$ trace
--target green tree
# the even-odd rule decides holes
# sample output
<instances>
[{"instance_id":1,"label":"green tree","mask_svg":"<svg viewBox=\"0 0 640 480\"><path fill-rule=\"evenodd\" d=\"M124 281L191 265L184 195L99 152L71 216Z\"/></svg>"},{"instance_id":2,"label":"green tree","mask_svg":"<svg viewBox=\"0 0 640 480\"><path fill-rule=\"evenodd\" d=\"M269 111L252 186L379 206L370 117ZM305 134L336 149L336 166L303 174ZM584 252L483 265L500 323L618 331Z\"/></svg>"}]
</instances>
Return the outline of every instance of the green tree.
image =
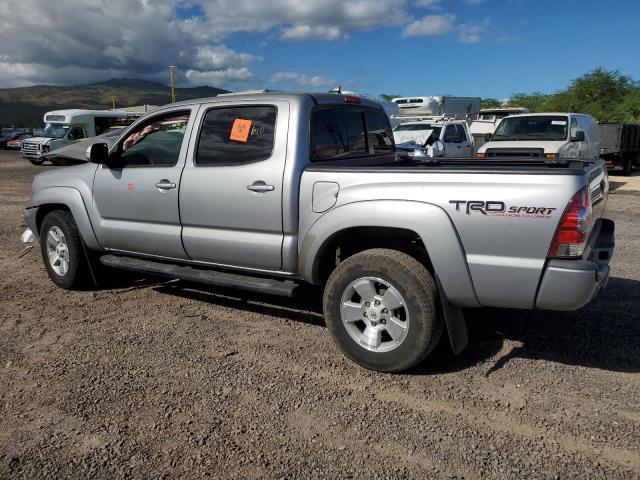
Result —
<instances>
[{"instance_id":1,"label":"green tree","mask_svg":"<svg viewBox=\"0 0 640 480\"><path fill-rule=\"evenodd\" d=\"M502 102L500 100L493 98L485 98L481 99L481 108L494 108L502 106Z\"/></svg>"},{"instance_id":2,"label":"green tree","mask_svg":"<svg viewBox=\"0 0 640 480\"><path fill-rule=\"evenodd\" d=\"M627 122L640 120L640 85L632 78L622 74L617 70L609 71L602 68L598 68L572 81L567 88L556 93L549 95L538 92L531 94L518 93L513 95L509 102L509 106L522 106L527 108L532 112L550 111L583 113L593 115L596 119Z\"/></svg>"},{"instance_id":3,"label":"green tree","mask_svg":"<svg viewBox=\"0 0 640 480\"><path fill-rule=\"evenodd\" d=\"M538 112L545 111L549 99L549 95L538 92L531 93L533 94L517 93L513 94L508 102L508 106L517 107L525 107L531 112Z\"/></svg>"},{"instance_id":4,"label":"green tree","mask_svg":"<svg viewBox=\"0 0 640 480\"><path fill-rule=\"evenodd\" d=\"M384 101L390 101L394 98L397 98L402 96L400 95L395 95L382 93L382 94L379 95L379 98Z\"/></svg>"}]
</instances>

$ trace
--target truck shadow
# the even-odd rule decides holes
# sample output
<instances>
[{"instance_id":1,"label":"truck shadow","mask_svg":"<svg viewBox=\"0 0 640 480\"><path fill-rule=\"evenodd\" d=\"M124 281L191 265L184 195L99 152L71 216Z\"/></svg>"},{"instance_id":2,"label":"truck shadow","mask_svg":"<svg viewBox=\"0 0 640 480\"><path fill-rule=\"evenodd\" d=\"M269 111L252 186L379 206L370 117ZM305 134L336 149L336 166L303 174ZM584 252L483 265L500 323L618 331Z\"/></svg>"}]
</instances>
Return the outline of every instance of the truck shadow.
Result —
<instances>
[{"instance_id":1,"label":"truck shadow","mask_svg":"<svg viewBox=\"0 0 640 480\"><path fill-rule=\"evenodd\" d=\"M640 281L612 277L605 292L589 305L576 312L529 311L498 309L466 310L466 315L469 332L469 347L458 356L452 355L449 349L440 348L434 357L416 368L413 374L434 374L458 371L480 363L487 364L486 376L489 376L515 359L542 360L618 372L637 373L640 369Z\"/></svg>"},{"instance_id":2,"label":"truck shadow","mask_svg":"<svg viewBox=\"0 0 640 480\"><path fill-rule=\"evenodd\" d=\"M156 291L167 294L225 307L272 316L320 327L325 326L322 310L322 289L310 287L303 287L301 294L293 298L285 298L230 289L209 287L182 281L172 281L153 287Z\"/></svg>"},{"instance_id":3,"label":"truck shadow","mask_svg":"<svg viewBox=\"0 0 640 480\"><path fill-rule=\"evenodd\" d=\"M469 345L459 356L452 355L446 338L430 358L407 373L413 375L430 375L460 371L479 364L487 364L486 375L490 375L516 358L542 360L619 372L636 373L640 371L640 281L612 277L605 292L591 304L576 312L530 311L502 309L472 309L465 311L469 333ZM153 288L160 292L211 304L277 317L324 328L322 313L322 291L316 288L305 288L300 296L291 299L206 287L179 281L157 285Z\"/></svg>"}]
</instances>

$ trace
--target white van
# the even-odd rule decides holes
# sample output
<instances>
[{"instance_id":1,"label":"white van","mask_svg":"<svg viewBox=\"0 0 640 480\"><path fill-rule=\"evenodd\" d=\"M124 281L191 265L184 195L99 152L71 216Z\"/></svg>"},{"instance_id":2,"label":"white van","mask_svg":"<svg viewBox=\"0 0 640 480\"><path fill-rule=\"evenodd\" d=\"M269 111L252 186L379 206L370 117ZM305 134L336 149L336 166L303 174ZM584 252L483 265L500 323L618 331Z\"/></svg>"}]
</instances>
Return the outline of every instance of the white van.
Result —
<instances>
[{"instance_id":1,"label":"white van","mask_svg":"<svg viewBox=\"0 0 640 480\"><path fill-rule=\"evenodd\" d=\"M530 114L513 115L503 118L498 125L493 134L487 134L486 142L478 150L475 156L480 158L491 157L544 157L549 159L566 158L598 158L600 154L600 135L596 120L588 115L573 113L528 113Z\"/></svg>"},{"instance_id":2,"label":"white van","mask_svg":"<svg viewBox=\"0 0 640 480\"><path fill-rule=\"evenodd\" d=\"M58 148L65 146L83 139L97 136L116 124L120 121L125 121L128 116L127 112L73 109L47 112L44 117L45 128L42 136L31 138L22 142L22 157L37 165L41 165L44 161L43 155Z\"/></svg>"}]
</instances>

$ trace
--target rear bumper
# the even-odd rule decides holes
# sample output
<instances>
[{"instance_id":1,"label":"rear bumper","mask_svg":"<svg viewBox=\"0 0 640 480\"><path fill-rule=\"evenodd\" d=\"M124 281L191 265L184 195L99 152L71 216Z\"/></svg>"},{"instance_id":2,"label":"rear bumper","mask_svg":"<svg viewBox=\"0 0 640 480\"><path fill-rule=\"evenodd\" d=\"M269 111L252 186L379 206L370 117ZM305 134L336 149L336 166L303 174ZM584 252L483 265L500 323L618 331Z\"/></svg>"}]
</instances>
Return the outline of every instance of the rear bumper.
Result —
<instances>
[{"instance_id":1,"label":"rear bumper","mask_svg":"<svg viewBox=\"0 0 640 480\"><path fill-rule=\"evenodd\" d=\"M614 251L614 222L607 219L602 219L592 236L585 254L586 259L578 260L565 260L553 259L548 262L543 275L536 301L536 307L542 309L568 311L579 309L594 299L606 286L609 276L609 263Z\"/></svg>"}]
</instances>

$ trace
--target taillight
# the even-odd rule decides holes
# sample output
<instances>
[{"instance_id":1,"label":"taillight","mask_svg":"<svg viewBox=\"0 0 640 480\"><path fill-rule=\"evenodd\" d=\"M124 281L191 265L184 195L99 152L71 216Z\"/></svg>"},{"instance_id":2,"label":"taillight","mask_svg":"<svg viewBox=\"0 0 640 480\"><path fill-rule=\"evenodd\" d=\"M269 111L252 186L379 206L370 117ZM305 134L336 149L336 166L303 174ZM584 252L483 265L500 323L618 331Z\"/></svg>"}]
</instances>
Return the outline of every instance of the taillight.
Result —
<instances>
[{"instance_id":1,"label":"taillight","mask_svg":"<svg viewBox=\"0 0 640 480\"><path fill-rule=\"evenodd\" d=\"M360 104L361 103L361 99L357 96L353 95L345 95L344 98L346 103L356 104Z\"/></svg>"},{"instance_id":2,"label":"taillight","mask_svg":"<svg viewBox=\"0 0 640 480\"><path fill-rule=\"evenodd\" d=\"M589 186L585 186L574 195L567 206L564 212L548 253L549 257L569 258L582 256L591 226L591 219L592 213Z\"/></svg>"}]
</instances>

